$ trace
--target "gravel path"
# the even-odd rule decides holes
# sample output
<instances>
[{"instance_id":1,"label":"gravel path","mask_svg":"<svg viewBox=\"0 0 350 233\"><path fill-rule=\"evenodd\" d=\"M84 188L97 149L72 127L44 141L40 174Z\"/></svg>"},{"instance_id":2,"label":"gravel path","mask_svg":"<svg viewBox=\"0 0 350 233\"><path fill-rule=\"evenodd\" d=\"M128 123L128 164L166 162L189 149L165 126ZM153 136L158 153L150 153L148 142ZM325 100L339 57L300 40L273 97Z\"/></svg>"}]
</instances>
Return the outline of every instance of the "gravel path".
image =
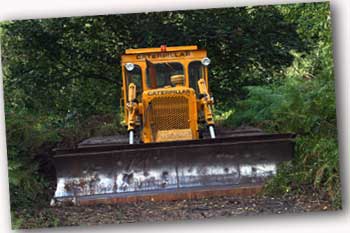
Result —
<instances>
[{"instance_id":1,"label":"gravel path","mask_svg":"<svg viewBox=\"0 0 350 233\"><path fill-rule=\"evenodd\" d=\"M36 210L23 209L19 211L15 211L15 217L22 219L16 223L18 228L28 228L66 226L92 225L101 224L114 224L140 222L151 222L181 220L204 219L225 216L246 216L308 212L315 211L323 211L334 210L328 201L320 199L314 195L308 196L293 196L281 198L249 196L251 197L236 197L230 196L193 200L189 200L165 202L142 202L121 204L109 205L87 206L78 206L47 208Z\"/></svg>"}]
</instances>

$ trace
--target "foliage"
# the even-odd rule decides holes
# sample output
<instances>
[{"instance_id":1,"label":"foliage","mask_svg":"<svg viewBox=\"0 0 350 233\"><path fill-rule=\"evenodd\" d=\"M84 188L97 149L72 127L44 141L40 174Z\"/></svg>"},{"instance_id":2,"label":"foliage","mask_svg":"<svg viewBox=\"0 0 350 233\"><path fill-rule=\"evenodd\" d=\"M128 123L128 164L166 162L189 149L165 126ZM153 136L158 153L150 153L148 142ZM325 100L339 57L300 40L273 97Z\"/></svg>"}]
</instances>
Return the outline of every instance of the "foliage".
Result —
<instances>
[{"instance_id":1,"label":"foliage","mask_svg":"<svg viewBox=\"0 0 350 233\"><path fill-rule=\"evenodd\" d=\"M31 112L49 112L61 117L74 114L83 118L90 115L117 111L119 103L121 78L120 65L120 56L127 48L158 47L164 43L170 46L194 44L206 49L212 59L211 74L211 89L216 94L217 104L224 105L245 95L242 86L268 83L267 76L292 63L293 57L287 52L291 49L302 50L305 46L298 36L294 24L285 22L276 7L248 7L242 8L216 9L195 11L160 12L152 13L49 19L14 21L8 22L2 26L4 31L2 36L4 72L6 94L19 87L23 92L22 100Z\"/></svg>"},{"instance_id":2,"label":"foliage","mask_svg":"<svg viewBox=\"0 0 350 233\"><path fill-rule=\"evenodd\" d=\"M308 53L298 53L291 51L295 58L293 64L282 72L283 81L269 85L246 87L249 93L248 98L238 103L236 114L230 117L227 121L233 125L250 124L259 126L273 132L295 132L298 136L296 147L296 158L292 163L288 163L281 167L276 178L271 183L267 190L274 193L284 193L293 190L298 192L300 187L310 186L314 191L329 195L334 202L340 203L340 181L339 177L336 118L335 85L333 71L331 36L329 10L326 5L310 5L297 13L304 19L299 22L298 30L302 38L308 41L312 50ZM290 8L281 8L281 12L288 12L287 16L290 17L289 13L300 6ZM320 22L310 32L305 29L305 24L309 26L316 22ZM313 17L305 18L310 12L311 8ZM294 18L298 17L293 13Z\"/></svg>"},{"instance_id":3,"label":"foliage","mask_svg":"<svg viewBox=\"0 0 350 233\"><path fill-rule=\"evenodd\" d=\"M121 84L120 56L127 48L158 47L163 44L170 46L194 44L206 49L212 61L210 69L210 87L216 99L217 120L227 125L253 124L274 132L294 131L299 135L297 146L297 159L286 166L275 180L275 189L280 188L285 191L290 189L293 176L298 177L298 184L312 184L315 189L324 190L332 196L336 196L338 183L335 107L329 7L329 3L311 3L287 5L213 9L196 11L155 12L151 13L28 20L1 22L0 27L2 54L3 74L10 182L12 207L17 208L32 205L36 200L48 198L45 192L50 186L50 179L41 172L43 158L49 162L51 148L58 145L69 146L91 136L115 134L123 130L119 123L119 103Z\"/></svg>"},{"instance_id":4,"label":"foliage","mask_svg":"<svg viewBox=\"0 0 350 233\"><path fill-rule=\"evenodd\" d=\"M44 156L43 154L47 149L52 147L59 139L55 131L49 126L42 121L42 119L34 118L29 115L23 115L18 114L14 115L10 115L6 118L7 134L7 148L8 160L9 180L11 195L11 207L19 207L22 205L30 206L34 204L40 204L40 201L47 201L47 192L49 184L47 180L39 174L39 164L37 160L35 160L37 155L40 154Z\"/></svg>"}]
</instances>

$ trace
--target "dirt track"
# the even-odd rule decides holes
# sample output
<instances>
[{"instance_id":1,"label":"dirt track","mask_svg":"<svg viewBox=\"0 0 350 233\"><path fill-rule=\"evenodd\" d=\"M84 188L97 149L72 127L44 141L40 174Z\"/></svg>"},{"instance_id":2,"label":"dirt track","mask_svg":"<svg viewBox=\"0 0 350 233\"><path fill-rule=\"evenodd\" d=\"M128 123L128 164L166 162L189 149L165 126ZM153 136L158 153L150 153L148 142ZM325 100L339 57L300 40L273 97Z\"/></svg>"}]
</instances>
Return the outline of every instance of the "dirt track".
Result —
<instances>
[{"instance_id":1,"label":"dirt track","mask_svg":"<svg viewBox=\"0 0 350 233\"><path fill-rule=\"evenodd\" d=\"M47 208L36 210L21 210L16 212L16 216L23 219L19 225L20 228L33 228L42 227L65 226L93 225L100 224L114 224L140 222L150 222L180 220L203 219L225 216L246 216L308 212L315 211L324 211L333 210L329 202L318 198L314 195L309 196L298 196L281 198L263 197L235 197L229 196L217 198L166 202L140 202L128 204L103 205L93 206L78 206Z\"/></svg>"}]
</instances>

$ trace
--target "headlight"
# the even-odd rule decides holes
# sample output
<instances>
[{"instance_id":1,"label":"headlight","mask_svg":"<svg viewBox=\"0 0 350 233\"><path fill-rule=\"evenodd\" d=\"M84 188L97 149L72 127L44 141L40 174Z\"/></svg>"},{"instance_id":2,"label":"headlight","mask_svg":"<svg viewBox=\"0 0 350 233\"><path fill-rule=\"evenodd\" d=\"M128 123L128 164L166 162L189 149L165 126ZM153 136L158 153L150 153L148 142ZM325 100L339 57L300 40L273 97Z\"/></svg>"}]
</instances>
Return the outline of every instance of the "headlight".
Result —
<instances>
[{"instance_id":1,"label":"headlight","mask_svg":"<svg viewBox=\"0 0 350 233\"><path fill-rule=\"evenodd\" d=\"M208 66L210 63L211 62L209 58L207 57L206 57L202 59L201 62L204 66Z\"/></svg>"},{"instance_id":2,"label":"headlight","mask_svg":"<svg viewBox=\"0 0 350 233\"><path fill-rule=\"evenodd\" d=\"M126 62L125 67L128 71L132 71L134 68L135 67L133 63L127 63Z\"/></svg>"}]
</instances>

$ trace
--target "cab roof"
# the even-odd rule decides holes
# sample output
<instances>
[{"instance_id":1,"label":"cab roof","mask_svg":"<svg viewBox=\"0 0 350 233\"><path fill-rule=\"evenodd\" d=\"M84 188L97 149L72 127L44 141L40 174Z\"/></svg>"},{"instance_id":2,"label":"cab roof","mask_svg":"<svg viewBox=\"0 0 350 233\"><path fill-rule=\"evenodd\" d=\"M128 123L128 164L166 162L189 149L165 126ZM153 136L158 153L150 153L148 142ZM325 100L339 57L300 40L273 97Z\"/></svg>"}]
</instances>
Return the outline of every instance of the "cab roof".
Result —
<instances>
[{"instance_id":1,"label":"cab roof","mask_svg":"<svg viewBox=\"0 0 350 233\"><path fill-rule=\"evenodd\" d=\"M154 48L145 48L131 49L127 49L125 50L125 54L142 54L149 53L164 52L168 52L183 51L198 50L198 49L197 45L181 46L176 46L168 47L164 45L162 45L162 46Z\"/></svg>"}]
</instances>

